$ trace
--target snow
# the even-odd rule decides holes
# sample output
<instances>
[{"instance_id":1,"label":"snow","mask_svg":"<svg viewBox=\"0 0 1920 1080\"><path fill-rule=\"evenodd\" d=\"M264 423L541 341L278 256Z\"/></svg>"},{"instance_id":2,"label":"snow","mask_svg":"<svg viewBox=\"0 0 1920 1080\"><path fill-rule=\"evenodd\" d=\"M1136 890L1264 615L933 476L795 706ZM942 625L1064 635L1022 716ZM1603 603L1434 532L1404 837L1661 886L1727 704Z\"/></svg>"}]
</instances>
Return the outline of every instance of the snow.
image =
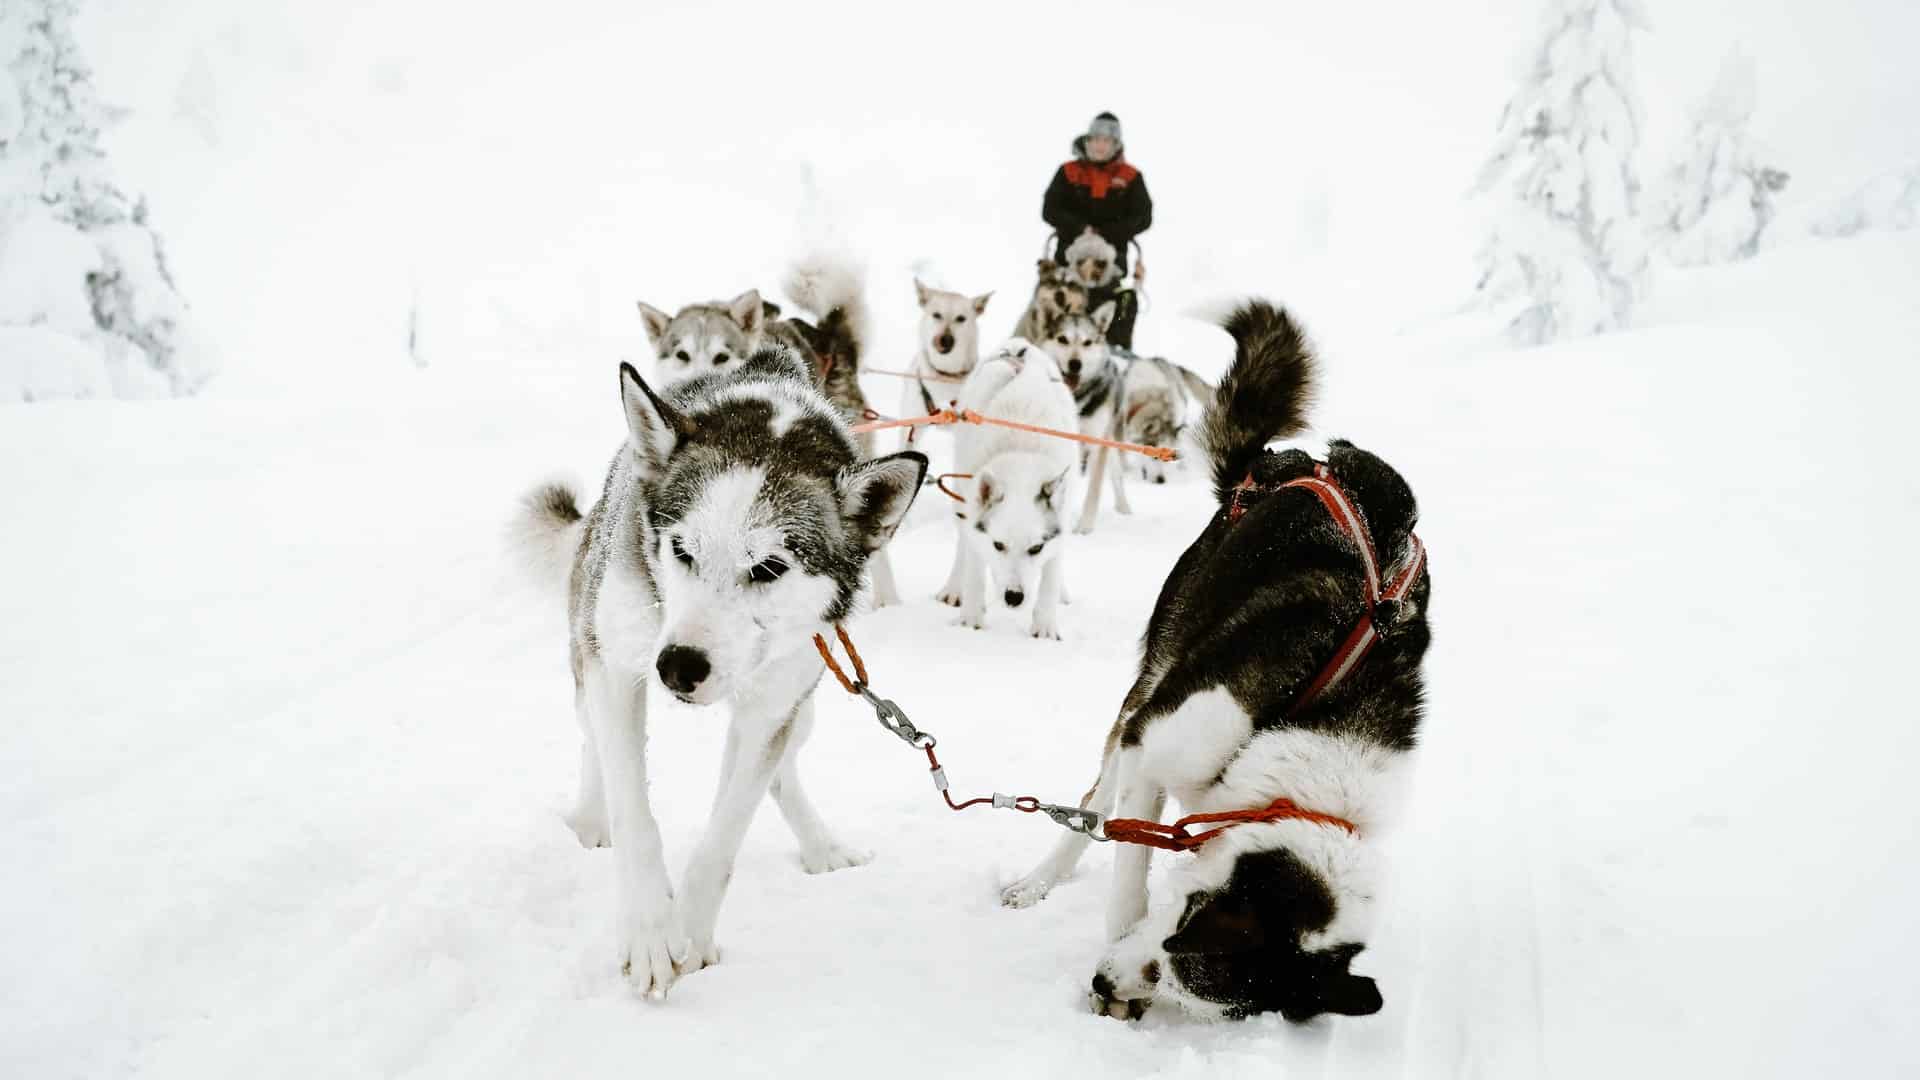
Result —
<instances>
[{"instance_id":1,"label":"snow","mask_svg":"<svg viewBox=\"0 0 1920 1080\"><path fill-rule=\"evenodd\" d=\"M1901 1075L1918 1065L1920 836L1908 791L1920 740L1901 680L1914 596L1904 557L1920 515L1906 431L1920 376L1920 232L1872 229L1831 241L1783 227L1914 158L1913 75L1892 47L1917 16L1892 2L1804 25L1783 7L1739 5L1760 82L1754 133L1796 177L1760 253L1738 264L1664 272L1628 331L1522 351L1501 347L1492 317L1455 315L1476 238L1461 202L1533 28L1533 4L1405 5L1296 12L1224 9L1151 25L1165 58L1085 95L1049 76L1072 34L1103 59L1138 55L1143 9L1089 29L1082 14L990 7L926 31L885 14L840 56L833 13L784 7L740 14L753 32L683 48L714 16L583 4L562 23L501 11L402 3L374 11L197 0L156 21L131 2L96 4L82 30L107 100L140 104L108 145L148 194L175 278L229 364L198 398L0 405L0 881L0 1076L1050 1075L1337 1076ZM995 296L988 337L1014 323L1039 244L1038 191L1073 129L1103 107L1118 112L1159 204L1140 345L1215 374L1228 341L1182 313L1223 296L1262 292L1294 307L1327 358L1315 437L1349 436L1400 466L1420 496L1435 582L1428 733L1374 943L1355 966L1380 980L1388 1007L1371 1019L1201 1025L1158 1011L1132 1027L1085 1013L1081 996L1100 951L1106 850L1034 910L1003 911L995 896L1054 840L1051 823L1002 811L947 812L917 757L831 688L802 765L827 819L873 863L808 877L775 813L749 832L720 924L721 961L654 1005L632 998L612 964L612 868L564 826L578 755L558 598L531 591L506 562L503 528L521 492L559 467L595 483L621 431L614 362L646 355L633 300L671 305L773 284L783 263L824 238L868 256L879 366L900 366L913 335L912 277ZM976 633L931 600L952 554L945 508L928 492L893 552L907 602L852 626L880 688L935 734L956 789L1074 799L1085 787L1161 577L1208 511L1198 474L1149 488L1069 554L1063 642L1033 642L1004 608ZM1663 9L1635 43L1651 149L1683 134L1654 102L1699 100L1724 45L1726 4ZM656 813L677 870L709 806L721 718L661 699L652 730ZM63 347L51 330L0 335L0 365ZM37 296L8 278L0 306Z\"/></svg>"}]
</instances>

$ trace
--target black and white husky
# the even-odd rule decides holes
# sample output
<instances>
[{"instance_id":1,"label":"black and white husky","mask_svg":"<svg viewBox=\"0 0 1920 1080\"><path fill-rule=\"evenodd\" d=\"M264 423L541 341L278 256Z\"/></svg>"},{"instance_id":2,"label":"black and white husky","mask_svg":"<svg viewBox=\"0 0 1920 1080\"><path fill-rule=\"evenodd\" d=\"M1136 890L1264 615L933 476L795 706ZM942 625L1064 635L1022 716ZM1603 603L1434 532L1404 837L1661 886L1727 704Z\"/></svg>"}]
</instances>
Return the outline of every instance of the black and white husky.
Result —
<instances>
[{"instance_id":1,"label":"black and white husky","mask_svg":"<svg viewBox=\"0 0 1920 1080\"><path fill-rule=\"evenodd\" d=\"M566 582L576 708L584 733L579 800L569 822L586 846L612 845L615 861L620 963L636 991L658 997L675 978L716 962L715 925L736 852L755 809L769 791L800 842L802 866L812 873L863 863L864 857L834 839L801 788L795 758L813 723L812 693L824 669L810 636L850 616L864 590L867 564L898 527L920 487L927 459L911 452L863 461L842 417L813 384L803 359L778 347L656 393L629 364L620 368L620 393L630 436L609 467L601 499L583 516L573 491L554 484L530 494L520 523L524 556ZM730 704L731 719L715 802L677 893L669 886L658 829L648 804L646 747L647 684L656 679L678 699L697 705Z\"/></svg>"},{"instance_id":2,"label":"black and white husky","mask_svg":"<svg viewBox=\"0 0 1920 1080\"><path fill-rule=\"evenodd\" d=\"M1203 844L1170 878L1170 894L1148 903L1148 848L1117 845L1106 951L1091 981L1094 1010L1118 1017L1138 1017L1156 994L1203 1014L1238 1016L1275 1010L1296 1021L1324 1013L1369 1014L1383 1004L1374 980L1349 971L1368 934L1376 830L1388 820L1420 725L1429 584L1411 538L1417 509L1408 484L1380 458L1340 440L1332 443L1325 467L1363 519L1380 563L1412 583L1403 600L1370 616L1382 639L1346 677L1310 699L1303 695L1356 627L1370 602L1363 551L1310 489L1280 485L1317 474L1315 462L1302 451L1266 452L1266 442L1301 429L1313 362L1298 330L1283 312L1253 301L1226 320L1239 349L1204 421L1203 437L1220 506L1169 574L1148 625L1139 672L1108 738L1098 780L1082 805L1128 818L1158 819L1170 792L1188 812L1207 813L1274 806L1281 798L1354 827L1298 816L1233 825ZM1002 896L1011 907L1032 905L1072 869L1088 840L1074 833Z\"/></svg>"}]
</instances>

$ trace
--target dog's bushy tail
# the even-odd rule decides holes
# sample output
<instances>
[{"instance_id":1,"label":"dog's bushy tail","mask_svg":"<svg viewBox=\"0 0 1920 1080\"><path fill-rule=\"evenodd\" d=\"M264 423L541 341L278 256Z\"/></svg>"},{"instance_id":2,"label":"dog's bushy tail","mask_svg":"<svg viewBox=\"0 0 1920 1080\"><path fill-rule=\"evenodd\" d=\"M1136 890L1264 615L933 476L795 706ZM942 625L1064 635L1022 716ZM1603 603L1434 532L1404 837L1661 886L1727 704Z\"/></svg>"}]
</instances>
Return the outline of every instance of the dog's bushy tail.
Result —
<instances>
[{"instance_id":1,"label":"dog's bushy tail","mask_svg":"<svg viewBox=\"0 0 1920 1080\"><path fill-rule=\"evenodd\" d=\"M860 356L863 343L867 340L867 313L864 298L864 273L853 261L821 253L802 260L790 267L783 290L804 311L816 321L823 340L821 351L836 355Z\"/></svg>"},{"instance_id":2,"label":"dog's bushy tail","mask_svg":"<svg viewBox=\"0 0 1920 1080\"><path fill-rule=\"evenodd\" d=\"M1216 389L1202 425L1201 440L1211 462L1217 497L1224 502L1269 441L1301 432L1313 390L1314 358L1301 330L1285 311L1264 300L1254 299L1243 303L1224 319L1222 326L1234 338L1237 348L1232 365Z\"/></svg>"},{"instance_id":3,"label":"dog's bushy tail","mask_svg":"<svg viewBox=\"0 0 1920 1080\"><path fill-rule=\"evenodd\" d=\"M585 528L585 521L574 491L565 482L551 481L537 486L524 497L510 527L510 541L518 561L543 587L566 586Z\"/></svg>"}]
</instances>

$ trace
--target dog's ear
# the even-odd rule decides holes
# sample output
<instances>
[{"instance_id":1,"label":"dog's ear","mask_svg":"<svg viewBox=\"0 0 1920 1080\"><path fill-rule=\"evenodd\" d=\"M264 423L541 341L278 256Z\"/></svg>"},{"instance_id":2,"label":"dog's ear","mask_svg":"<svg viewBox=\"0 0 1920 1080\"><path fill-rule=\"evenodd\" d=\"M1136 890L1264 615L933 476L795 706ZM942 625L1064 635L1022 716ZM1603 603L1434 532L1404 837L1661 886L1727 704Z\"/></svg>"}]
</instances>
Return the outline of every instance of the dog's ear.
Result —
<instances>
[{"instance_id":1,"label":"dog's ear","mask_svg":"<svg viewBox=\"0 0 1920 1080\"><path fill-rule=\"evenodd\" d=\"M1350 1016L1364 1016L1378 1013L1383 1005L1383 998L1374 979L1365 976L1346 974L1323 982L1315 987L1318 1007L1324 1012Z\"/></svg>"},{"instance_id":2,"label":"dog's ear","mask_svg":"<svg viewBox=\"0 0 1920 1080\"><path fill-rule=\"evenodd\" d=\"M1267 943L1266 929L1256 911L1235 892L1223 892L1214 894L1196 893L1189 898L1188 909L1175 933L1163 941L1163 948L1171 955L1218 954L1245 952L1260 948Z\"/></svg>"},{"instance_id":3,"label":"dog's ear","mask_svg":"<svg viewBox=\"0 0 1920 1080\"><path fill-rule=\"evenodd\" d=\"M1066 493L1068 473L1074 466L1071 466L1042 484L1038 492L1037 501L1058 511L1065 510L1059 503Z\"/></svg>"},{"instance_id":4,"label":"dog's ear","mask_svg":"<svg viewBox=\"0 0 1920 1080\"><path fill-rule=\"evenodd\" d=\"M983 467L975 474L974 498L980 511L984 512L989 509L1003 496L991 472Z\"/></svg>"},{"instance_id":5,"label":"dog's ear","mask_svg":"<svg viewBox=\"0 0 1920 1080\"><path fill-rule=\"evenodd\" d=\"M749 290L730 301L728 305L729 315L749 337L759 334L765 322L765 312L761 298L756 290Z\"/></svg>"},{"instance_id":6,"label":"dog's ear","mask_svg":"<svg viewBox=\"0 0 1920 1080\"><path fill-rule=\"evenodd\" d=\"M1178 364L1170 364L1186 393L1195 401L1203 404L1213 402L1215 395L1215 387L1198 374Z\"/></svg>"},{"instance_id":7,"label":"dog's ear","mask_svg":"<svg viewBox=\"0 0 1920 1080\"><path fill-rule=\"evenodd\" d=\"M643 302L638 302L638 308L643 320L650 342L658 349L662 347L664 337L672 321L672 316Z\"/></svg>"},{"instance_id":8,"label":"dog's ear","mask_svg":"<svg viewBox=\"0 0 1920 1080\"><path fill-rule=\"evenodd\" d=\"M916 277L914 281L918 304L924 309L930 300L932 291L926 286Z\"/></svg>"},{"instance_id":9,"label":"dog's ear","mask_svg":"<svg viewBox=\"0 0 1920 1080\"><path fill-rule=\"evenodd\" d=\"M662 465L681 439L693 433L691 422L656 395L631 364L622 363L620 367L621 396L632 445L645 471L653 472Z\"/></svg>"},{"instance_id":10,"label":"dog's ear","mask_svg":"<svg viewBox=\"0 0 1920 1080\"><path fill-rule=\"evenodd\" d=\"M914 451L906 451L860 463L841 470L836 483L843 517L862 545L869 552L877 550L889 540L906 515L920 488L929 461L924 455Z\"/></svg>"},{"instance_id":11,"label":"dog's ear","mask_svg":"<svg viewBox=\"0 0 1920 1080\"><path fill-rule=\"evenodd\" d=\"M1109 301L1098 307L1090 317L1103 336L1108 330L1117 312L1117 301Z\"/></svg>"},{"instance_id":12,"label":"dog's ear","mask_svg":"<svg viewBox=\"0 0 1920 1080\"><path fill-rule=\"evenodd\" d=\"M972 298L972 306L976 315L983 314L993 293L991 291Z\"/></svg>"}]
</instances>

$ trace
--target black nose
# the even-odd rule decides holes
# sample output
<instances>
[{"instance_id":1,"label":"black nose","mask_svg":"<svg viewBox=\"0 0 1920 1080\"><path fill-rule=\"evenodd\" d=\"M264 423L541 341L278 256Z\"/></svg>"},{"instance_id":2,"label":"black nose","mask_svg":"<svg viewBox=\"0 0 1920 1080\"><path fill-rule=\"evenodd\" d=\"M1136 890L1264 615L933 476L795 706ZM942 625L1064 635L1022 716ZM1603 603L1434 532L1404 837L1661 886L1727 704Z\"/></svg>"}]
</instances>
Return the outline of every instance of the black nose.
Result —
<instances>
[{"instance_id":1,"label":"black nose","mask_svg":"<svg viewBox=\"0 0 1920 1080\"><path fill-rule=\"evenodd\" d=\"M1013 589L1008 589L1004 594L1004 598L1007 605L1015 608L1020 607L1024 600L1024 594L1021 590Z\"/></svg>"},{"instance_id":2,"label":"black nose","mask_svg":"<svg viewBox=\"0 0 1920 1080\"><path fill-rule=\"evenodd\" d=\"M710 674L711 666L705 653L700 650L680 645L670 645L659 654L656 667L663 684L678 694L691 694Z\"/></svg>"},{"instance_id":3,"label":"black nose","mask_svg":"<svg viewBox=\"0 0 1920 1080\"><path fill-rule=\"evenodd\" d=\"M953 337L949 334L942 334L936 339L935 344L938 350L943 354L949 352L953 347L955 342Z\"/></svg>"},{"instance_id":4,"label":"black nose","mask_svg":"<svg viewBox=\"0 0 1920 1080\"><path fill-rule=\"evenodd\" d=\"M1164 484L1168 481L1164 475L1155 476L1153 482L1157 484Z\"/></svg>"},{"instance_id":5,"label":"black nose","mask_svg":"<svg viewBox=\"0 0 1920 1080\"><path fill-rule=\"evenodd\" d=\"M1078 359L1071 359L1068 364L1068 372L1071 374L1077 374L1081 371L1082 365L1082 361Z\"/></svg>"}]
</instances>

